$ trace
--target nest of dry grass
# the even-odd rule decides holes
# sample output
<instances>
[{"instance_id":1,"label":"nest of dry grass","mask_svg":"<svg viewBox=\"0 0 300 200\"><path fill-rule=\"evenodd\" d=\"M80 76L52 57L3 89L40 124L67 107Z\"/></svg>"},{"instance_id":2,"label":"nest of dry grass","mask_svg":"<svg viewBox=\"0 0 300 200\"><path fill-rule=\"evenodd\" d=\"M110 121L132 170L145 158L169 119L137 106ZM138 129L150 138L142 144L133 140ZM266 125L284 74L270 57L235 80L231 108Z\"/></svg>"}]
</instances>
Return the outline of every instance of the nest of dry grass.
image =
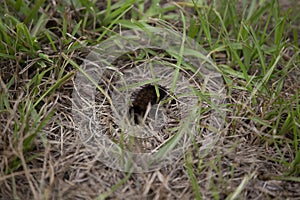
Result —
<instances>
[{"instance_id":1,"label":"nest of dry grass","mask_svg":"<svg viewBox=\"0 0 300 200\"><path fill-rule=\"evenodd\" d=\"M37 196L55 199L92 199L103 193L113 199L192 199L196 197L190 182L190 178L186 170L188 166L184 157L160 169L147 173L130 174L110 168L103 164L82 142L73 119L71 95L73 83L69 82L62 87L58 94L56 105L55 117L51 119L43 132L47 139L46 144L41 136L34 143L35 148L28 154L39 154L35 160L28 162L27 169L21 168L10 174L1 176L1 199L12 199L12 193L27 199L33 198L33 192L30 186L29 181L33 185ZM217 198L224 199L245 181L247 182L242 191L239 198L244 199L263 199L272 198L283 199L287 198L296 199L300 198L299 183L289 180L282 180L278 178L286 171L286 167L275 160L281 160L283 156L291 160L290 147L283 144L280 147L284 155L278 153L276 145L266 142L265 128L247 120L246 116L236 121L234 117L239 112L247 113L247 106L238 109L233 103L233 111L227 115L227 126L221 134L218 141L212 150L207 153L205 160L195 149L190 151L191 163L201 193L205 199ZM12 133L6 132L6 137L2 137L1 162L1 173L3 174L8 167L9 159L16 154L16 147L8 146ZM234 91L232 97L227 99L234 103L241 102L246 102L251 94L244 92ZM1 115L1 128L7 127L6 115ZM209 192L215 187L216 193ZM29 172L29 179L25 174ZM105 106L101 103L103 111ZM103 96L98 97L103 100ZM107 112L111 112L108 108Z\"/></svg>"}]
</instances>

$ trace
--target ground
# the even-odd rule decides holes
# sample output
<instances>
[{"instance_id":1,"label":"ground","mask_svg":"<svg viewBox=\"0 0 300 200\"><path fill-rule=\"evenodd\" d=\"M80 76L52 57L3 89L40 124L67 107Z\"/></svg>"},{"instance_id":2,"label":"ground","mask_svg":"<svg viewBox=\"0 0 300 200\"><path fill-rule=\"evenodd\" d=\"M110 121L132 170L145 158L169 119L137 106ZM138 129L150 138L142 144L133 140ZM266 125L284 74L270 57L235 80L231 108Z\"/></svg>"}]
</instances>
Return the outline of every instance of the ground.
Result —
<instances>
[{"instance_id":1,"label":"ground","mask_svg":"<svg viewBox=\"0 0 300 200\"><path fill-rule=\"evenodd\" d=\"M1 2L0 33L0 171L0 199L260 199L300 199L300 96L300 65L299 34L300 16L298 12L300 5L297 1L202 1L195 4L191 1L174 2L170 1L109 1L105 2L75 1L53 1L9 1ZM76 83L82 64L94 47L127 30L131 30L135 27L143 27L146 31L148 26L166 29L193 39L207 52L206 56L214 62L223 82L222 105L218 105L220 110L225 113L223 127L217 131L211 128L206 122L215 108L213 103L206 100L205 92L195 92L203 104L199 104L197 111L200 117L197 126L199 136L186 152L167 165L149 172L138 173L111 168L92 152L83 141L74 114L74 94ZM156 49L149 49L145 52L136 50L123 55L113 62L115 67L136 68L149 61L159 58L161 63L183 67L178 73L185 73L188 80L196 80L193 84L197 91L205 90L203 77L197 77L197 72L185 64L178 55ZM110 134L117 129L108 99L104 94L109 88L102 87L104 82L99 83L105 92L98 91L98 97L106 102L95 105L108 110L100 113L101 119ZM213 146L206 151L200 151L205 131L212 131L217 137ZM175 99L183 98L184 102L176 104L180 109L191 96L182 96L175 91ZM168 136L160 140L162 144L167 144ZM91 94L89 88L84 85L85 94ZM166 92L171 95L171 83L167 87ZM109 136L119 142L122 135L118 138ZM141 89L143 79L137 87ZM180 86L180 79L174 82Z\"/></svg>"}]
</instances>

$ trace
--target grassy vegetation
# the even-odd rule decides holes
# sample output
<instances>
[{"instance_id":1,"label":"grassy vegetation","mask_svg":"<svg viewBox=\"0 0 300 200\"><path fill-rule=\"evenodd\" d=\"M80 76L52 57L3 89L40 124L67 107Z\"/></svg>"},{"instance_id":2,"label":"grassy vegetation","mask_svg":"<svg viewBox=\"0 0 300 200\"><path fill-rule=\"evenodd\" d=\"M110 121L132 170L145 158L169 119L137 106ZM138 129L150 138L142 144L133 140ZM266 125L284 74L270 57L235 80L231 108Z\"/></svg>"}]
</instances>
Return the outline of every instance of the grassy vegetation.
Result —
<instances>
[{"instance_id":1,"label":"grassy vegetation","mask_svg":"<svg viewBox=\"0 0 300 200\"><path fill-rule=\"evenodd\" d=\"M0 181L0 199L106 199L110 197L115 199L247 199L300 198L300 52L299 48L300 18L298 1L289 1L287 5L285 1L229 1L225 0L208 2L199 0L175 2L158 0L150 1L129 0L123 1L90 1L86 0L54 1L38 0L34 1L9 0L0 2ZM198 156L197 148L190 152L171 166L145 174L126 173L108 168L88 153L77 135L71 110L73 83L78 67L89 52L89 47L96 45L123 31L139 27L147 28L152 26L175 31L198 42L208 53L214 61L223 77L227 91L225 107L227 111L225 129L219 133L220 138L215 147L204 157ZM131 59L137 61L146 60L148 52ZM172 56L176 61L171 64L183 65L181 57Z\"/></svg>"}]
</instances>

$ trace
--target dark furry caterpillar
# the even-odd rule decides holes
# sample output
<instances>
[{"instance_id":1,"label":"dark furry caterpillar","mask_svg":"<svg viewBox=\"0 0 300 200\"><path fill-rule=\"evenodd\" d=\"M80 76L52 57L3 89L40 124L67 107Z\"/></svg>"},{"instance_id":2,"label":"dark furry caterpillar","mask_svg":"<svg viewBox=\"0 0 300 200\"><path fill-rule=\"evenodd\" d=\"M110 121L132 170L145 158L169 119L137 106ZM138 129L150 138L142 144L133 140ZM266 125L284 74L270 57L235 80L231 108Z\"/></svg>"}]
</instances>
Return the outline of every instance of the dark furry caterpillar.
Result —
<instances>
[{"instance_id":1,"label":"dark furry caterpillar","mask_svg":"<svg viewBox=\"0 0 300 200\"><path fill-rule=\"evenodd\" d=\"M165 87L159 86L158 87L160 97L157 97L155 86L153 85L147 84L149 85L146 85L139 91L135 97L131 107L129 109L129 113L130 119L134 119L135 124L139 124L141 117L142 119L145 114L147 109L148 104L151 103L151 105L154 105L160 102L167 94Z\"/></svg>"}]
</instances>

